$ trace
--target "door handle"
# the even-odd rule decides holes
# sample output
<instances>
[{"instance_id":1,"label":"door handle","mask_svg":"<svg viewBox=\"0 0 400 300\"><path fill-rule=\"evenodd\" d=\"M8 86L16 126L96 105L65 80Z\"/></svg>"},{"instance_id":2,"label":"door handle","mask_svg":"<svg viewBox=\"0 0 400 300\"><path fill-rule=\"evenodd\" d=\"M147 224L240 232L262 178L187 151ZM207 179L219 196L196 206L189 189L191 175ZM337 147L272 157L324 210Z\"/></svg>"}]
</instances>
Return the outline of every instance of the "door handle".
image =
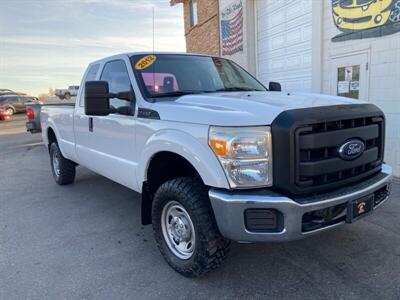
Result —
<instances>
[{"instance_id":1,"label":"door handle","mask_svg":"<svg viewBox=\"0 0 400 300\"><path fill-rule=\"evenodd\" d=\"M91 117L89 117L89 132L93 132L93 118Z\"/></svg>"}]
</instances>

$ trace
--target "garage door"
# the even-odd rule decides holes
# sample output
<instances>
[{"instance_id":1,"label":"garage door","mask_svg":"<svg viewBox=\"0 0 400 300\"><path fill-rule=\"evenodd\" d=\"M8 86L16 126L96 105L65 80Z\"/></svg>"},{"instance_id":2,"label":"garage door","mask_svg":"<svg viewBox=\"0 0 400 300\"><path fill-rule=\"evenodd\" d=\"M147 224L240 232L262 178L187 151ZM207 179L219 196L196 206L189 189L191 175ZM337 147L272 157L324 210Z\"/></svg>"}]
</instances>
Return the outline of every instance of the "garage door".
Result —
<instances>
[{"instance_id":1,"label":"garage door","mask_svg":"<svg viewBox=\"0 0 400 300\"><path fill-rule=\"evenodd\" d=\"M258 77L265 85L270 81L277 81L281 83L284 90L291 91L311 91L312 87L312 9L312 0L262 0L256 2L257 24L257 52L258 68L257 73Z\"/></svg>"}]
</instances>

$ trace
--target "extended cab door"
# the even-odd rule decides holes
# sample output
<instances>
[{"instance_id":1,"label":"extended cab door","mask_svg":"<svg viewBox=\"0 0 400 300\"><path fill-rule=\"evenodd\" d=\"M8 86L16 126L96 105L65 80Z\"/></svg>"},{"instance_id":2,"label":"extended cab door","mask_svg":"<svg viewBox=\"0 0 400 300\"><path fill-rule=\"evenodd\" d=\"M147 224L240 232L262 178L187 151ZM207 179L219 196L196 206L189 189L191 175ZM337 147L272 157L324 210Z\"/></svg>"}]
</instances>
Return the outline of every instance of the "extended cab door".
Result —
<instances>
[{"instance_id":1,"label":"extended cab door","mask_svg":"<svg viewBox=\"0 0 400 300\"><path fill-rule=\"evenodd\" d=\"M100 64L94 64L89 66L87 71L82 81L81 86L82 87L77 96L74 114L74 126L75 144L76 154L78 158L79 163L84 166L89 167L92 162L93 158L91 152L89 140L89 116L85 115L84 106L85 82L90 81L97 80L99 75Z\"/></svg>"},{"instance_id":2,"label":"extended cab door","mask_svg":"<svg viewBox=\"0 0 400 300\"><path fill-rule=\"evenodd\" d=\"M88 141L92 159L88 163L88 167L100 174L128 187L137 190L136 178L135 177L137 164L135 160L135 119L133 115L123 115L118 113L114 113L107 116L89 116ZM108 82L110 93L125 92L131 90L131 81L128 72L128 66L126 61L122 59L118 59L105 63L99 79ZM110 105L116 108L123 106L131 106L134 113L133 103L113 97L110 101Z\"/></svg>"}]
</instances>

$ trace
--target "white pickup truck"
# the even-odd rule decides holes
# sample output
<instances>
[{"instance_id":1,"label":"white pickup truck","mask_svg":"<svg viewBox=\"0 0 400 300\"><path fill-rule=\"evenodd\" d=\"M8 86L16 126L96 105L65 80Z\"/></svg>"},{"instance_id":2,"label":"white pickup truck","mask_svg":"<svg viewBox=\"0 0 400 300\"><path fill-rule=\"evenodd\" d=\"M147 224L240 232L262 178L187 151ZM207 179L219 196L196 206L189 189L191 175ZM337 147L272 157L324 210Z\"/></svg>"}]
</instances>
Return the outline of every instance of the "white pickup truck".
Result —
<instances>
[{"instance_id":1,"label":"white pickup truck","mask_svg":"<svg viewBox=\"0 0 400 300\"><path fill-rule=\"evenodd\" d=\"M72 98L71 97L76 97L79 89L79 86L69 86L68 89L57 89L55 90L55 94L60 100L64 100L64 99L68 100Z\"/></svg>"},{"instance_id":2,"label":"white pickup truck","mask_svg":"<svg viewBox=\"0 0 400 300\"><path fill-rule=\"evenodd\" d=\"M376 106L360 101L324 95L281 92L279 83L271 83L269 90L234 62L223 58L200 55L168 53L128 53L99 60L90 64L83 78L75 106L42 106L40 119L43 139L49 151L52 170L56 182L61 185L74 183L76 166L81 165L142 194L142 224L152 224L159 249L166 260L177 272L189 277L199 276L220 265L229 250L230 240L242 242L270 242L294 240L332 229L342 224L351 223L371 213L389 198L392 169L383 161L385 128L385 115Z\"/></svg>"}]
</instances>

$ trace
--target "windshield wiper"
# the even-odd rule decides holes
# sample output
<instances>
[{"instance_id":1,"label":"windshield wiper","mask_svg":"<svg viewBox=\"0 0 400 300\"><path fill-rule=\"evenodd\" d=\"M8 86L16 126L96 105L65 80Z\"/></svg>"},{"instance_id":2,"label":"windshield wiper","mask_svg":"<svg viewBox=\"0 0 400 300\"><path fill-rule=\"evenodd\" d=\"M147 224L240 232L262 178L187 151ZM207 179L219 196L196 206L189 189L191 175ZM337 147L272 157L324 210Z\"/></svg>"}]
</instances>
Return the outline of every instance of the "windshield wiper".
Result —
<instances>
[{"instance_id":1,"label":"windshield wiper","mask_svg":"<svg viewBox=\"0 0 400 300\"><path fill-rule=\"evenodd\" d=\"M229 87L225 88L218 89L214 92L232 91L264 91L262 90L252 88L240 87Z\"/></svg>"},{"instance_id":2,"label":"windshield wiper","mask_svg":"<svg viewBox=\"0 0 400 300\"><path fill-rule=\"evenodd\" d=\"M156 94L151 96L151 98L169 97L181 96L193 94L199 94L204 93L204 91L194 90L183 90L181 91L176 91L164 93Z\"/></svg>"}]
</instances>

